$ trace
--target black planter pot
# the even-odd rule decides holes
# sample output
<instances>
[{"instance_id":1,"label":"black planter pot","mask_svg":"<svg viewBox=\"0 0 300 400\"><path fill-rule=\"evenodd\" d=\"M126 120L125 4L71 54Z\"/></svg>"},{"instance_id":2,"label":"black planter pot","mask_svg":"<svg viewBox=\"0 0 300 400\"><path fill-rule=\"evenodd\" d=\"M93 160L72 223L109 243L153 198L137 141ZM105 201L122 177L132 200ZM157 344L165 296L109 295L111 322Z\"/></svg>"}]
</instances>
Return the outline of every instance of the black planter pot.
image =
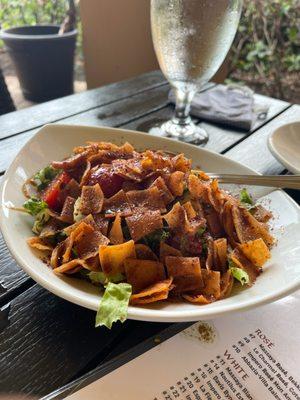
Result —
<instances>
[{"instance_id":1,"label":"black planter pot","mask_svg":"<svg viewBox=\"0 0 300 400\"><path fill-rule=\"evenodd\" d=\"M5 46L11 57L14 63L19 81L25 98L35 102L40 102L64 96L73 93L73 81L74 59L77 29L58 36L59 25L37 25L33 26L26 26L2 30L0 33L0 38L4 41Z\"/></svg>"}]
</instances>

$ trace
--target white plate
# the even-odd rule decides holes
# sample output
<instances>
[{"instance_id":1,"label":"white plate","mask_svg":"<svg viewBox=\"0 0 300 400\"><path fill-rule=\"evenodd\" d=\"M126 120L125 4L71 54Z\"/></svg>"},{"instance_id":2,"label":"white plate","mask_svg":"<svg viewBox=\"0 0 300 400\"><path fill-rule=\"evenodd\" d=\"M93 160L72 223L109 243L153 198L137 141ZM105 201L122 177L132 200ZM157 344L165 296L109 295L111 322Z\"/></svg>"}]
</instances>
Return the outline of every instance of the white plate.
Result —
<instances>
[{"instance_id":1,"label":"white plate","mask_svg":"<svg viewBox=\"0 0 300 400\"><path fill-rule=\"evenodd\" d=\"M156 149L163 149L175 152L183 152L188 157L192 158L195 166L201 166L205 171L245 173L254 173L249 168L215 153L197 147L172 140L135 132L116 129L57 125L46 125L25 145L7 171L2 181L1 192L0 225L6 242L11 252L23 269L38 283L58 296L90 309L97 310L100 298L97 288L86 282L67 277L60 277L56 275L44 264L40 261L26 243L26 238L32 235L31 230L32 218L22 213L11 210L7 206L21 206L24 200L21 190L22 183L35 172L54 160L59 160L69 155L74 146L81 145L87 140L98 141L102 140L114 142L120 144L127 140L140 150L149 148ZM268 203L275 216L274 221L274 234L279 238L278 245L272 251L272 258L264 268L264 272L253 287L236 294L231 297L205 306L201 306L185 303L164 303L146 307L129 307L128 317L137 320L170 322L181 321L191 321L209 318L239 310L243 310L278 299L293 292L300 287L300 211L296 203L283 192L276 190L267 195Z\"/></svg>"},{"instance_id":2,"label":"white plate","mask_svg":"<svg viewBox=\"0 0 300 400\"><path fill-rule=\"evenodd\" d=\"M290 171L296 174L300 174L300 121L283 125L276 129L269 137L268 142L269 148L272 154Z\"/></svg>"}]
</instances>

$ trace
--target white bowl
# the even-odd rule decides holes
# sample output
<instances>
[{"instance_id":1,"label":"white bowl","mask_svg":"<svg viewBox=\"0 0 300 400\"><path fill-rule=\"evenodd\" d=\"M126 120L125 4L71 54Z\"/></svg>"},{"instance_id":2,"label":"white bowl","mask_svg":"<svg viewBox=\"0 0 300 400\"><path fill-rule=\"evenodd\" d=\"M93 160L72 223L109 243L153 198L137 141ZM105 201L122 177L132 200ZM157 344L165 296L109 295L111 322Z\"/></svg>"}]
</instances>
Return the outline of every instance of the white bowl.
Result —
<instances>
[{"instance_id":1,"label":"white bowl","mask_svg":"<svg viewBox=\"0 0 300 400\"><path fill-rule=\"evenodd\" d=\"M1 190L0 226L9 249L21 267L38 283L56 295L87 308L97 310L100 298L98 289L89 283L72 278L57 276L45 265L27 245L26 238L32 235L31 229L32 221L31 217L10 209L9 205L21 206L24 201L21 187L25 180L53 160L59 160L69 155L74 147L88 140L97 141L110 141L119 144L127 140L140 150L149 148L170 150L177 153L182 152L188 157L192 158L195 167L201 166L205 171L231 173L255 173L252 170L225 157L195 146L182 143L177 141L120 129L102 128L80 126L46 125L23 147L7 171L2 181ZM264 272L253 287L241 291L226 299L208 305L202 306L185 303L162 303L144 307L129 307L128 318L149 321L174 322L207 319L239 310L245 310L278 299L291 293L300 287L300 208L290 197L280 190L270 191L266 196L267 202L275 217L273 223L274 233L278 240L278 244L272 251L272 258L264 268Z\"/></svg>"},{"instance_id":2,"label":"white bowl","mask_svg":"<svg viewBox=\"0 0 300 400\"><path fill-rule=\"evenodd\" d=\"M268 141L268 145L271 152L288 170L296 174L300 174L300 121L295 122L283 125L278 128L269 136Z\"/></svg>"}]
</instances>

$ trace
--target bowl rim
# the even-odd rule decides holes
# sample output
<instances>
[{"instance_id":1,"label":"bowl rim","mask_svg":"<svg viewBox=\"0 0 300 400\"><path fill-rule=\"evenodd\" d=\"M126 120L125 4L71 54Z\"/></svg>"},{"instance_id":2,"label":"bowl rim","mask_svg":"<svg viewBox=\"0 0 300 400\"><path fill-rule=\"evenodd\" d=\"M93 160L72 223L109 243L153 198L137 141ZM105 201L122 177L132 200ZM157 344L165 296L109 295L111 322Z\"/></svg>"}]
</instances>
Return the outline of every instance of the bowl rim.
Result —
<instances>
[{"instance_id":1,"label":"bowl rim","mask_svg":"<svg viewBox=\"0 0 300 400\"><path fill-rule=\"evenodd\" d=\"M295 168L284 156L279 153L276 147L276 145L274 145L274 139L281 134L282 129L286 129L285 128L289 129L289 127L294 126L299 126L299 135L300 133L300 120L292 122L284 124L283 124L278 127L272 132L269 134L267 142L268 147L273 156L289 170L294 173L296 174L300 174L300 169Z\"/></svg>"}]
</instances>

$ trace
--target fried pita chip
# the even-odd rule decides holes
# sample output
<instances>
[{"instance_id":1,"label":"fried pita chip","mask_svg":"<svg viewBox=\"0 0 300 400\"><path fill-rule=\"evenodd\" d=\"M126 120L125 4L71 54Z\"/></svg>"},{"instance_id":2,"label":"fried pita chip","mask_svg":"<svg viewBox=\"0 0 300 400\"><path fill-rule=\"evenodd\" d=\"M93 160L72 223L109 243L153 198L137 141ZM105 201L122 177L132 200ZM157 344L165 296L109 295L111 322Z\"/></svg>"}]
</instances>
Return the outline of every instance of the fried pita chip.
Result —
<instances>
[{"instance_id":1,"label":"fried pita chip","mask_svg":"<svg viewBox=\"0 0 300 400\"><path fill-rule=\"evenodd\" d=\"M230 244L233 248L237 246L239 240L237 236L233 219L232 214L232 210L233 204L229 201L227 201L224 205L223 209L220 215L221 215L221 220Z\"/></svg>"},{"instance_id":2,"label":"fried pita chip","mask_svg":"<svg viewBox=\"0 0 300 400\"><path fill-rule=\"evenodd\" d=\"M142 260L151 260L158 261L158 257L156 255L147 245L143 244L135 244L135 248L136 254L137 259Z\"/></svg>"},{"instance_id":3,"label":"fried pita chip","mask_svg":"<svg viewBox=\"0 0 300 400\"><path fill-rule=\"evenodd\" d=\"M51 254L50 263L52 269L59 267L61 259L62 256L65 250L65 241L60 243L54 248L54 249Z\"/></svg>"},{"instance_id":4,"label":"fried pita chip","mask_svg":"<svg viewBox=\"0 0 300 400\"><path fill-rule=\"evenodd\" d=\"M172 288L172 279L170 278L153 284L136 294L131 295L130 302L130 304L134 305L137 304L147 304L167 299L168 297L169 292Z\"/></svg>"},{"instance_id":5,"label":"fried pita chip","mask_svg":"<svg viewBox=\"0 0 300 400\"><path fill-rule=\"evenodd\" d=\"M113 217L118 213L123 217L128 216L132 214L132 210L131 206L127 197L127 195L122 189L119 191L114 195L108 199L105 199L103 208L105 213L106 218Z\"/></svg>"},{"instance_id":6,"label":"fried pita chip","mask_svg":"<svg viewBox=\"0 0 300 400\"><path fill-rule=\"evenodd\" d=\"M74 155L69 158L62 161L53 161L51 165L54 167L52 168L67 170L72 170L84 164L86 161L88 153L87 151L82 152L82 153Z\"/></svg>"},{"instance_id":7,"label":"fried pita chip","mask_svg":"<svg viewBox=\"0 0 300 400\"><path fill-rule=\"evenodd\" d=\"M163 215L163 217L166 221L171 229L176 230L180 232L187 232L189 229L189 221L188 221L186 212L183 206L182 207L178 201L167 214Z\"/></svg>"},{"instance_id":8,"label":"fried pita chip","mask_svg":"<svg viewBox=\"0 0 300 400\"><path fill-rule=\"evenodd\" d=\"M98 254L100 245L108 245L109 239L100 232L94 230L86 232L75 237L74 241L74 245L77 252L79 258L85 260L95 256Z\"/></svg>"},{"instance_id":9,"label":"fried pita chip","mask_svg":"<svg viewBox=\"0 0 300 400\"><path fill-rule=\"evenodd\" d=\"M257 204L251 211L251 213L255 219L259 222L263 223L267 223L273 216L272 213L261 205L259 204Z\"/></svg>"},{"instance_id":10,"label":"fried pita chip","mask_svg":"<svg viewBox=\"0 0 300 400\"><path fill-rule=\"evenodd\" d=\"M90 270L91 271L97 272L101 271L100 260L99 261L99 256L98 254L95 256L85 260L86 266L85 268Z\"/></svg>"},{"instance_id":11,"label":"fried pita chip","mask_svg":"<svg viewBox=\"0 0 300 400\"><path fill-rule=\"evenodd\" d=\"M230 296L232 289L234 280L232 274L230 270L227 270L221 277L221 281L220 285L221 287L220 298L225 298Z\"/></svg>"},{"instance_id":12,"label":"fried pita chip","mask_svg":"<svg viewBox=\"0 0 300 400\"><path fill-rule=\"evenodd\" d=\"M109 234L109 239L112 244L120 244L124 242L124 238L122 229L121 224L121 217L119 213L117 213L114 221Z\"/></svg>"},{"instance_id":13,"label":"fried pita chip","mask_svg":"<svg viewBox=\"0 0 300 400\"><path fill-rule=\"evenodd\" d=\"M254 265L258 267L262 267L265 262L271 257L270 251L266 244L265 243L261 238L255 240L240 244L238 247L242 252Z\"/></svg>"},{"instance_id":14,"label":"fried pita chip","mask_svg":"<svg viewBox=\"0 0 300 400\"><path fill-rule=\"evenodd\" d=\"M180 196L183 194L185 183L184 181L185 173L180 171L176 171L172 173L171 173L168 180L167 185L169 189L174 196Z\"/></svg>"},{"instance_id":15,"label":"fried pita chip","mask_svg":"<svg viewBox=\"0 0 300 400\"><path fill-rule=\"evenodd\" d=\"M266 228L264 224L258 222L251 214L248 210L240 206L232 205L232 214L233 222L238 240L239 243L244 243L253 240L261 238L269 248L274 244L274 238L270 234Z\"/></svg>"},{"instance_id":16,"label":"fried pita chip","mask_svg":"<svg viewBox=\"0 0 300 400\"><path fill-rule=\"evenodd\" d=\"M50 218L43 227L39 236L41 238L50 238L54 236L63 229L64 225L62 222L54 218Z\"/></svg>"},{"instance_id":17,"label":"fried pita chip","mask_svg":"<svg viewBox=\"0 0 300 400\"><path fill-rule=\"evenodd\" d=\"M192 294L182 294L182 297L189 302L194 303L200 304L204 305L209 304L212 302L212 299L210 299L205 296L201 294L194 294L190 293Z\"/></svg>"},{"instance_id":18,"label":"fried pita chip","mask_svg":"<svg viewBox=\"0 0 300 400\"><path fill-rule=\"evenodd\" d=\"M75 259L66 263L61 265L61 266L56 268L53 270L56 274L67 273L75 273L79 271L80 269L84 268L89 269L85 261L80 259ZM77 268L80 267L79 269Z\"/></svg>"},{"instance_id":19,"label":"fried pita chip","mask_svg":"<svg viewBox=\"0 0 300 400\"><path fill-rule=\"evenodd\" d=\"M70 260L73 247L75 241L79 242L82 237L94 233L94 228L90 225L84 222L81 222L71 233L69 237L64 241L65 245L65 250L63 255L62 256L62 263L64 264L68 262Z\"/></svg>"},{"instance_id":20,"label":"fried pita chip","mask_svg":"<svg viewBox=\"0 0 300 400\"><path fill-rule=\"evenodd\" d=\"M221 276L219 271L217 271L202 269L203 286L201 289L201 294L209 298L212 298L216 300L220 298L221 293L220 278Z\"/></svg>"},{"instance_id":21,"label":"fried pita chip","mask_svg":"<svg viewBox=\"0 0 300 400\"><path fill-rule=\"evenodd\" d=\"M131 284L132 286L133 293L138 292L151 285L165 279L165 272L163 264L157 261L149 260L140 260L128 258L124 261L125 271L127 282Z\"/></svg>"},{"instance_id":22,"label":"fried pita chip","mask_svg":"<svg viewBox=\"0 0 300 400\"><path fill-rule=\"evenodd\" d=\"M41 239L43 238L38 237L34 236L36 237L31 237L27 239L27 242L30 247L43 251L52 251L54 247L46 243Z\"/></svg>"},{"instance_id":23,"label":"fried pita chip","mask_svg":"<svg viewBox=\"0 0 300 400\"><path fill-rule=\"evenodd\" d=\"M159 210L162 212L166 212L165 204L161 193L157 186L153 186L147 189L141 190L128 191L126 194L128 199L130 203L133 207L144 208L152 210Z\"/></svg>"},{"instance_id":24,"label":"fried pita chip","mask_svg":"<svg viewBox=\"0 0 300 400\"><path fill-rule=\"evenodd\" d=\"M156 186L159 190L160 191L162 200L163 200L165 205L168 205L172 200L173 202L174 197L169 189L166 184L163 178L160 176L149 186L151 187Z\"/></svg>"},{"instance_id":25,"label":"fried pita chip","mask_svg":"<svg viewBox=\"0 0 300 400\"><path fill-rule=\"evenodd\" d=\"M186 158L182 153L172 157L171 162L173 166L173 170L179 171L186 172L190 171L191 167L191 160Z\"/></svg>"},{"instance_id":26,"label":"fried pita chip","mask_svg":"<svg viewBox=\"0 0 300 400\"><path fill-rule=\"evenodd\" d=\"M65 201L61 212L60 219L62 221L66 223L72 224L74 221L73 215L74 211L74 209L75 199L69 196L68 196Z\"/></svg>"},{"instance_id":27,"label":"fried pita chip","mask_svg":"<svg viewBox=\"0 0 300 400\"><path fill-rule=\"evenodd\" d=\"M86 215L95 213L96 214L101 212L104 200L104 195L99 184L95 184L94 186L83 186L82 188L81 199L81 212Z\"/></svg>"},{"instance_id":28,"label":"fried pita chip","mask_svg":"<svg viewBox=\"0 0 300 400\"><path fill-rule=\"evenodd\" d=\"M89 214L81 220L71 225L64 228L63 231L66 235L70 236L71 233L83 222L87 224L92 226L95 230L95 222L93 216L90 214Z\"/></svg>"},{"instance_id":29,"label":"fried pita chip","mask_svg":"<svg viewBox=\"0 0 300 400\"><path fill-rule=\"evenodd\" d=\"M90 161L87 161L85 170L84 171L80 181L80 187L82 187L87 184L90 176L91 165Z\"/></svg>"},{"instance_id":30,"label":"fried pita chip","mask_svg":"<svg viewBox=\"0 0 300 400\"><path fill-rule=\"evenodd\" d=\"M173 277L173 282L175 286L174 293L180 293L202 288L203 284L201 273L200 260L198 257L182 257L166 256L165 260L167 271L169 277Z\"/></svg>"},{"instance_id":31,"label":"fried pita chip","mask_svg":"<svg viewBox=\"0 0 300 400\"><path fill-rule=\"evenodd\" d=\"M120 244L116 245L104 246L101 245L99 248L99 253L100 263L103 271L107 276L111 276L115 275L119 273L124 273L125 270L124 265L124 261L128 258L136 258L135 248L134 241L130 239L130 241Z\"/></svg>"},{"instance_id":32,"label":"fried pita chip","mask_svg":"<svg viewBox=\"0 0 300 400\"><path fill-rule=\"evenodd\" d=\"M104 216L100 214L95 214L91 217L93 217L94 224L91 220L90 223L94 228L95 230L99 230L103 235L107 236L108 232L108 230L109 220ZM87 216L86 218L88 218Z\"/></svg>"},{"instance_id":33,"label":"fried pita chip","mask_svg":"<svg viewBox=\"0 0 300 400\"><path fill-rule=\"evenodd\" d=\"M163 263L165 263L165 258L168 256L175 256L182 257L182 255L181 251L171 246L170 246L164 242L160 242L160 261Z\"/></svg>"},{"instance_id":34,"label":"fried pita chip","mask_svg":"<svg viewBox=\"0 0 300 400\"><path fill-rule=\"evenodd\" d=\"M189 201L183 204L182 205L186 212L187 216L188 219L191 220L197 216L197 214L193 207L191 203L191 201Z\"/></svg>"},{"instance_id":35,"label":"fried pita chip","mask_svg":"<svg viewBox=\"0 0 300 400\"><path fill-rule=\"evenodd\" d=\"M227 262L227 239L225 238L219 238L221 239L214 240L213 245L214 250L213 257L213 269L215 270L224 271L226 270Z\"/></svg>"},{"instance_id":36,"label":"fried pita chip","mask_svg":"<svg viewBox=\"0 0 300 400\"><path fill-rule=\"evenodd\" d=\"M224 237L225 232L223 226L220 216L216 211L211 205L207 203L203 203L203 208L204 216L206 220L209 232L210 232L213 238L217 238Z\"/></svg>"},{"instance_id":37,"label":"fried pita chip","mask_svg":"<svg viewBox=\"0 0 300 400\"><path fill-rule=\"evenodd\" d=\"M192 198L196 199L200 199L205 198L207 190L208 190L208 183L200 180L198 177L193 174L188 175L188 189Z\"/></svg>"},{"instance_id":38,"label":"fried pita chip","mask_svg":"<svg viewBox=\"0 0 300 400\"><path fill-rule=\"evenodd\" d=\"M131 216L125 218L131 237L135 241L137 241L143 237L154 231L163 227L163 224L160 212L159 210L146 210L142 208L140 209L135 209L134 214Z\"/></svg>"}]
</instances>

